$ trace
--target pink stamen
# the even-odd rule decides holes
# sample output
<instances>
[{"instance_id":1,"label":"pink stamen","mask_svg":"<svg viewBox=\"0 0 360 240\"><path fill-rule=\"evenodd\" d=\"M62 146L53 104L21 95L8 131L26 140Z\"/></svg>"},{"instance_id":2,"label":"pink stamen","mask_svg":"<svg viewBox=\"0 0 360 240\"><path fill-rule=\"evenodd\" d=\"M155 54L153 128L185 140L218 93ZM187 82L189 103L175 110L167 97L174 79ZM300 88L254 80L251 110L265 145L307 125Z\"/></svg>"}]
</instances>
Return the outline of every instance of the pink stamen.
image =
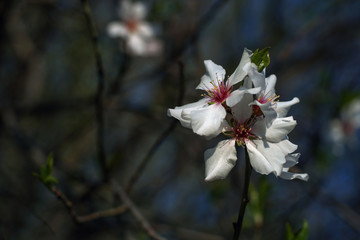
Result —
<instances>
[{"instance_id":1,"label":"pink stamen","mask_svg":"<svg viewBox=\"0 0 360 240\"><path fill-rule=\"evenodd\" d=\"M241 123L234 121L233 126L233 127L228 135L229 135L234 138L239 146L244 146L247 140L250 139L255 139L258 137L252 133L253 118L249 118L245 123Z\"/></svg>"},{"instance_id":2,"label":"pink stamen","mask_svg":"<svg viewBox=\"0 0 360 240\"><path fill-rule=\"evenodd\" d=\"M271 102L272 105L276 105L277 101L277 99L281 96L274 94L276 93L271 93L270 91L266 93L267 94L261 93L261 94L259 98L258 97L258 102L261 102L259 103L264 104L268 102Z\"/></svg>"},{"instance_id":3,"label":"pink stamen","mask_svg":"<svg viewBox=\"0 0 360 240\"><path fill-rule=\"evenodd\" d=\"M213 87L214 88L210 88L206 86L207 89L205 94L203 94L203 96L209 98L209 103L212 104L216 103L217 104L221 104L229 97L232 90L232 86L229 85L228 81L223 80L219 80L218 76L216 80L217 82L216 86L212 81L211 83Z\"/></svg>"},{"instance_id":4,"label":"pink stamen","mask_svg":"<svg viewBox=\"0 0 360 240\"><path fill-rule=\"evenodd\" d=\"M266 104L266 103L270 102L271 106L272 105L275 109L277 104L278 98L281 96L274 94L276 93L272 93L269 91L265 95L263 91L257 100L257 101L262 104ZM253 114L256 116L262 116L263 114L263 113L260 107L256 105L254 105L252 106L253 110Z\"/></svg>"}]
</instances>

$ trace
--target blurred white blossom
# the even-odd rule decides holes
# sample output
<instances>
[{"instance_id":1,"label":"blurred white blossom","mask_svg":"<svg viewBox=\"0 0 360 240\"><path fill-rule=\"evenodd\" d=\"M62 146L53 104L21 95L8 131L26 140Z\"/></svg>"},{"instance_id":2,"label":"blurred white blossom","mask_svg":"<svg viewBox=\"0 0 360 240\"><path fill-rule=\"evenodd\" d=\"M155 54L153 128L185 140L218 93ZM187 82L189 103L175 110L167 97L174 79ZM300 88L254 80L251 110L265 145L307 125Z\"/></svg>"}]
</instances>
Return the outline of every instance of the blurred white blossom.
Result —
<instances>
[{"instance_id":1,"label":"blurred white blossom","mask_svg":"<svg viewBox=\"0 0 360 240\"><path fill-rule=\"evenodd\" d=\"M358 144L358 140L356 137L356 132L360 127L360 99L355 99L343 108L340 114L340 117L332 120L330 123L330 129L329 133L331 141L335 144L334 152L337 153L342 152L344 145L348 145L350 147L354 147Z\"/></svg>"},{"instance_id":2,"label":"blurred white blossom","mask_svg":"<svg viewBox=\"0 0 360 240\"><path fill-rule=\"evenodd\" d=\"M107 31L110 37L121 38L125 41L126 49L129 54L140 56L146 56L157 55L161 53L163 49L163 44L160 39L156 38L155 27L144 20L147 12L147 8L143 3L139 2L132 3L131 1L127 0L121 0L119 6L119 16L122 21L115 21L108 24Z\"/></svg>"}]
</instances>

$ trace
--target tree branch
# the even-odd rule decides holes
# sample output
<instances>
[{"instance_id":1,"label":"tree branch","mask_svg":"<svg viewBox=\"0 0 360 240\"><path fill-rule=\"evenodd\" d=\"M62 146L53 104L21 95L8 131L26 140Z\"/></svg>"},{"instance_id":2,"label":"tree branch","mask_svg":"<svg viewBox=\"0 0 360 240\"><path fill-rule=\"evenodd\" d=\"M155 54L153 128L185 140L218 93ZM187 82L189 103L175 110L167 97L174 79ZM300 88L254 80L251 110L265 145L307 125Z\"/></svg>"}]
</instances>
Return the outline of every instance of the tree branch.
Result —
<instances>
[{"instance_id":1,"label":"tree branch","mask_svg":"<svg viewBox=\"0 0 360 240\"><path fill-rule=\"evenodd\" d=\"M98 159L102 170L103 180L105 182L107 182L109 177L106 163L106 159L104 143L104 106L105 84L104 69L100 52L98 44L98 35L92 16L90 6L87 0L81 0L82 6L83 6L83 10L89 30L91 35L91 39L95 56L97 72L98 79L98 83L97 92L95 98L95 106L97 125L97 143Z\"/></svg>"},{"instance_id":2,"label":"tree branch","mask_svg":"<svg viewBox=\"0 0 360 240\"><path fill-rule=\"evenodd\" d=\"M92 221L98 219L103 218L120 215L124 213L128 208L127 206L123 205L121 205L117 207L104 210L91 213L87 215L79 216L76 212L73 207L73 204L60 190L53 186L47 188L56 196L63 204L66 208L69 214L75 223L83 223Z\"/></svg>"},{"instance_id":3,"label":"tree branch","mask_svg":"<svg viewBox=\"0 0 360 240\"><path fill-rule=\"evenodd\" d=\"M244 185L243 186L242 199L238 216L238 219L236 223L233 223L235 232L234 230L233 240L238 240L240 236L243 220L246 206L249 201L248 195L248 191L249 187L251 174L252 170L250 163L249 155L248 154L246 146L244 149L245 153L245 160L246 160Z\"/></svg>"},{"instance_id":4,"label":"tree branch","mask_svg":"<svg viewBox=\"0 0 360 240\"><path fill-rule=\"evenodd\" d=\"M88 222L101 218L103 218L115 216L123 214L128 208L124 205L120 205L120 206L114 208L108 209L101 211L96 212L86 215L76 217L78 218L76 219L80 222Z\"/></svg>"},{"instance_id":5,"label":"tree branch","mask_svg":"<svg viewBox=\"0 0 360 240\"><path fill-rule=\"evenodd\" d=\"M171 123L168 128L163 131L162 133L156 140L144 158L140 163L131 177L127 185L126 186L126 193L130 193L133 187L133 186L137 181L144 170L153 154L154 154L163 141L175 128L177 123L177 119L173 119ZM181 60L178 62L179 66L179 92L178 96L177 105L181 105L184 96L185 90L184 69L184 65Z\"/></svg>"},{"instance_id":6,"label":"tree branch","mask_svg":"<svg viewBox=\"0 0 360 240\"><path fill-rule=\"evenodd\" d=\"M138 209L135 205L130 199L127 195L125 191L113 180L112 183L114 189L119 197L123 202L129 209L133 215L140 224L141 226L149 236L157 240L166 240L162 236L158 235L147 220Z\"/></svg>"}]
</instances>

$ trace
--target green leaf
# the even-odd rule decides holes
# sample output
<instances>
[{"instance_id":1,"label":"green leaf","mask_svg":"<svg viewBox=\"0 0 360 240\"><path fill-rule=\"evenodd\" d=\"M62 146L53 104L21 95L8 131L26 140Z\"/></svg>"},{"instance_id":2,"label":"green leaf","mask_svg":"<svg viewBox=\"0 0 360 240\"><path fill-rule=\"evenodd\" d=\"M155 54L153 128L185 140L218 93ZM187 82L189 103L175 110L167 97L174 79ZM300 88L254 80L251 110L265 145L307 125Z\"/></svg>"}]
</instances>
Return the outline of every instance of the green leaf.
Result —
<instances>
[{"instance_id":1,"label":"green leaf","mask_svg":"<svg viewBox=\"0 0 360 240\"><path fill-rule=\"evenodd\" d=\"M42 179L44 179L49 175L48 170L46 167L47 166L42 166L40 170L41 175Z\"/></svg>"},{"instance_id":2,"label":"green leaf","mask_svg":"<svg viewBox=\"0 0 360 240\"><path fill-rule=\"evenodd\" d=\"M50 187L54 184L57 184L58 182L58 181L55 177L51 176L53 168L53 155L54 154L50 153L46 161L46 164L40 168L40 174L35 172L33 174L34 178L35 177L48 187Z\"/></svg>"},{"instance_id":3,"label":"green leaf","mask_svg":"<svg viewBox=\"0 0 360 240\"><path fill-rule=\"evenodd\" d=\"M309 227L308 222L304 220L303 223L302 228L296 233L295 238L294 240L306 240L308 236L309 231Z\"/></svg>"},{"instance_id":4,"label":"green leaf","mask_svg":"<svg viewBox=\"0 0 360 240\"><path fill-rule=\"evenodd\" d=\"M258 68L258 71L261 72L270 64L270 60L269 51L270 47L267 47L259 51L259 49L256 49L254 53L252 54L251 58L251 62L255 64Z\"/></svg>"},{"instance_id":5,"label":"green leaf","mask_svg":"<svg viewBox=\"0 0 360 240\"><path fill-rule=\"evenodd\" d=\"M250 199L249 206L249 211L251 212L253 223L256 227L260 227L264 225L263 224L265 216L266 211L265 210L266 200L267 202L269 191L270 193L270 185L264 177L261 177L256 185L252 183L250 183L249 190L249 195Z\"/></svg>"},{"instance_id":6,"label":"green leaf","mask_svg":"<svg viewBox=\"0 0 360 240\"><path fill-rule=\"evenodd\" d=\"M58 180L54 177L53 176L49 176L45 179L44 180L44 184L48 185L57 184L58 184Z\"/></svg>"},{"instance_id":7,"label":"green leaf","mask_svg":"<svg viewBox=\"0 0 360 240\"><path fill-rule=\"evenodd\" d=\"M35 177L41 181L43 180L41 179L43 179L41 175L35 172L32 173L34 177Z\"/></svg>"},{"instance_id":8,"label":"green leaf","mask_svg":"<svg viewBox=\"0 0 360 240\"><path fill-rule=\"evenodd\" d=\"M308 236L309 230L309 226L307 222L304 219L302 227L294 234L294 233L289 223L286 223L286 240L306 240Z\"/></svg>"},{"instance_id":9,"label":"green leaf","mask_svg":"<svg viewBox=\"0 0 360 240\"><path fill-rule=\"evenodd\" d=\"M289 223L286 223L286 240L294 240L295 236Z\"/></svg>"},{"instance_id":10,"label":"green leaf","mask_svg":"<svg viewBox=\"0 0 360 240\"><path fill-rule=\"evenodd\" d=\"M47 175L51 175L53 168L53 153L50 153L47 159L46 167L48 171L49 174Z\"/></svg>"}]
</instances>

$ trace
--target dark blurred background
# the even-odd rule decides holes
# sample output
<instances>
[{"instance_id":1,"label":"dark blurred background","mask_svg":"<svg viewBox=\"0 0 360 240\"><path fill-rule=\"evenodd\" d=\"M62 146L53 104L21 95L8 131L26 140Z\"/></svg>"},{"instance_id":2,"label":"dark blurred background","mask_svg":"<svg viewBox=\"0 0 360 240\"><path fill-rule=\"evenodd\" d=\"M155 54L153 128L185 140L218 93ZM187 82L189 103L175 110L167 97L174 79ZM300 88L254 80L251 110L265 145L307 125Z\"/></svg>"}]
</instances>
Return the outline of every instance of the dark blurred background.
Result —
<instances>
[{"instance_id":1,"label":"dark blurred background","mask_svg":"<svg viewBox=\"0 0 360 240\"><path fill-rule=\"evenodd\" d=\"M281 180L272 175L262 176L253 172L249 204L246 211L242 239L285 239L285 224L289 223L296 231L305 219L309 224L309 239L360 239L360 183L357 178L359 173L360 81L360 0L335 0L323 1L295 0L262 1L256 0L162 0L144 1L148 7L147 20L159 29L157 37L163 41L163 51L154 56L133 56L123 51L121 40L109 37L106 30L109 23L118 20L118 1L90 1L93 20L98 31L98 45L103 63L105 86L102 107L97 109L98 71L95 61L93 44L81 1L59 0L14 0L0 2L0 115L0 194L1 202L0 239L103 239L151 239L131 211L76 224L61 201L31 174L44 165L50 152L54 154L53 176L60 182L55 186L73 203L73 209L79 216L119 206L122 202L110 185L103 181L103 172L99 163L99 112L103 113L104 120L103 143L107 174L125 189L130 183L132 187L127 195L158 234L168 239L205 239L210 240L231 239L233 232L232 224L237 218L243 181L244 161L242 152L236 165L226 180L209 183L204 182L204 151L215 144L216 140L209 141L192 133L167 116L167 109L200 99L201 93L194 90L205 72L203 60L209 59L223 66L230 75L239 63L244 46L252 50L269 46L271 62L266 71L277 76L277 92L282 102L298 96L300 103L292 107L290 113L299 123L289 136L291 141L299 145L298 151L302 154L297 170L311 175L308 182Z\"/></svg>"}]
</instances>

